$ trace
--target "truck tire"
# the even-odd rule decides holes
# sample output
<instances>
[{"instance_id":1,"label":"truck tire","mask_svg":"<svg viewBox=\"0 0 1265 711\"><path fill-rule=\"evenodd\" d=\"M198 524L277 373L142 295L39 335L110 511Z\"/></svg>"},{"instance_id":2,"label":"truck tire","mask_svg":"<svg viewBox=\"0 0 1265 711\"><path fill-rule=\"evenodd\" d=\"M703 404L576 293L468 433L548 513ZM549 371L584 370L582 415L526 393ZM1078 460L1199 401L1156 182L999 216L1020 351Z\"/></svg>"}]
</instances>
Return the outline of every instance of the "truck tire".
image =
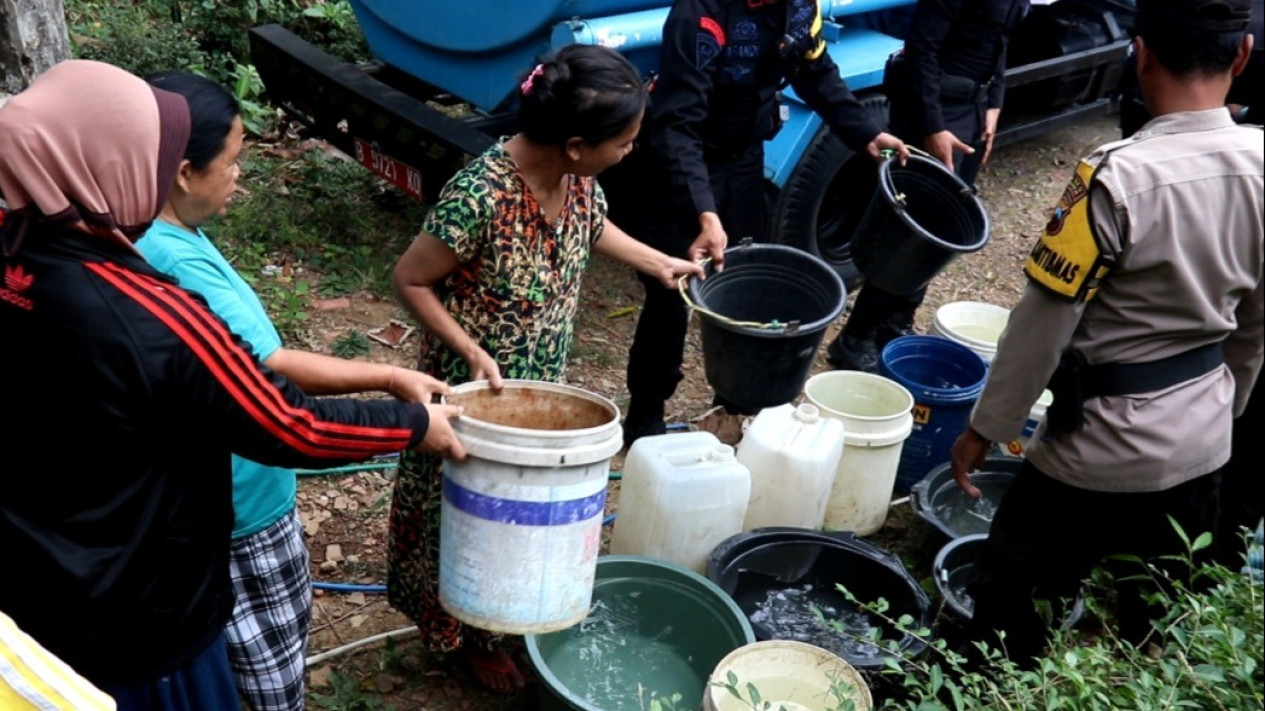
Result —
<instances>
[{"instance_id":1,"label":"truck tire","mask_svg":"<svg viewBox=\"0 0 1265 711\"><path fill-rule=\"evenodd\" d=\"M868 155L857 154L848 148L826 126L822 126L797 164L774 202L770 231L771 241L800 248L823 259L835 269L850 291L861 285L862 277L853 262L850 245L855 230L877 186L877 166ZM860 99L882 126L887 127L889 101L883 94L870 94Z\"/></svg>"}]
</instances>

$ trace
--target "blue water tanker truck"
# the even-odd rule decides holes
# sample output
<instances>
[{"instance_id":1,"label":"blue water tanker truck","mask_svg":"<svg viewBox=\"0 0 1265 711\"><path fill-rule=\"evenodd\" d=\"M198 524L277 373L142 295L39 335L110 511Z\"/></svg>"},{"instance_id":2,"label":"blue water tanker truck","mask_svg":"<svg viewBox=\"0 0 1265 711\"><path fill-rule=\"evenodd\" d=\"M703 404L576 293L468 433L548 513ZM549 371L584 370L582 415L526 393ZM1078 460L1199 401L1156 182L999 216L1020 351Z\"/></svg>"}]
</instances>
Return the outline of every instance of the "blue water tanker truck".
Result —
<instances>
[{"instance_id":1,"label":"blue water tanker truck","mask_svg":"<svg viewBox=\"0 0 1265 711\"><path fill-rule=\"evenodd\" d=\"M251 53L271 99L293 117L374 172L420 200L433 199L446 179L467 160L487 148L498 136L512 133L515 97L521 75L544 52L573 43L606 45L626 55L648 78L657 70L662 30L671 0L351 0L351 5L375 61L363 66L344 63L275 24L251 29ZM1003 145L1045 132L1090 114L1109 111L1116 105L1117 87L1128 48L1133 0L1061 0L1034 6L1012 36L1007 73L1007 100L995 145ZM785 123L766 147L765 171L772 208L769 239L807 250L828 261L853 286L859 279L848 250L852 232L872 192L874 167L845 147L788 87L783 98ZM828 50L853 92L885 122L888 102L881 92L884 64L900 48L913 14L913 0L820 0Z\"/></svg>"}]
</instances>

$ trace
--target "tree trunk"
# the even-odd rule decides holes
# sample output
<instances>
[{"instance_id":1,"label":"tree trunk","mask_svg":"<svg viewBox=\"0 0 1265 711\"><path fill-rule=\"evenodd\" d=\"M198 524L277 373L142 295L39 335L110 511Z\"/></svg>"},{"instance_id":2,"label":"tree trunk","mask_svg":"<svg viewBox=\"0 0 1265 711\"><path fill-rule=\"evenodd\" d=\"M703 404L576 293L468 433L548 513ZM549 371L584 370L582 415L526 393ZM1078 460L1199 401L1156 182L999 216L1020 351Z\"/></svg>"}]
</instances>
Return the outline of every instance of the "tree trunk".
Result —
<instances>
[{"instance_id":1,"label":"tree trunk","mask_svg":"<svg viewBox=\"0 0 1265 711\"><path fill-rule=\"evenodd\" d=\"M17 93L26 87L40 74L53 65L69 57L69 43L62 0L0 0L0 97L7 93Z\"/></svg>"}]
</instances>

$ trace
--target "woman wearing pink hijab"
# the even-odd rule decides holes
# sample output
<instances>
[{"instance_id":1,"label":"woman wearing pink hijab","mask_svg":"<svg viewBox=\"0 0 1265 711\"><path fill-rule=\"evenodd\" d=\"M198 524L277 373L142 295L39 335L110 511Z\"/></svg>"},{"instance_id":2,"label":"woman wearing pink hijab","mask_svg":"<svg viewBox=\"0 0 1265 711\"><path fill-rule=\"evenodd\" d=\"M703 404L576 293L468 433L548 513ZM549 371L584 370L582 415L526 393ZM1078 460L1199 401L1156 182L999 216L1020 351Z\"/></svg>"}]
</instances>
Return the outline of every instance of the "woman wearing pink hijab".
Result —
<instances>
[{"instance_id":1,"label":"woman wearing pink hijab","mask_svg":"<svg viewBox=\"0 0 1265 711\"><path fill-rule=\"evenodd\" d=\"M449 424L458 408L383 400L310 399L288 381L264 367L201 300L152 268L131 246L157 216L185 149L191 127L186 101L107 64L74 60L57 65L0 109L0 193L10 209L0 227L0 333L5 334L0 353L0 437L3 441L5 486L0 498L0 545L7 568L23 575L0 586L0 609L39 642L117 700L121 710L223 711L239 708L222 634L231 604L228 557L232 521L230 453L286 467L329 467L407 448L464 457Z\"/></svg>"}]
</instances>

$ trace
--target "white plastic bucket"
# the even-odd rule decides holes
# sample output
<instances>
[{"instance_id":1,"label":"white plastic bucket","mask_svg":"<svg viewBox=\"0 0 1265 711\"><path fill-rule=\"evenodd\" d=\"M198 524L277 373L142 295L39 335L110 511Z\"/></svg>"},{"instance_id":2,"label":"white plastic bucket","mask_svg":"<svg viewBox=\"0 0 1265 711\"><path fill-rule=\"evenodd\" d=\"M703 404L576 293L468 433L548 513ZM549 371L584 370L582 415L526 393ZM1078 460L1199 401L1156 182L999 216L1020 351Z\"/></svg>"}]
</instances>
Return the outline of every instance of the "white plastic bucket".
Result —
<instances>
[{"instance_id":1,"label":"white plastic bucket","mask_svg":"<svg viewBox=\"0 0 1265 711\"><path fill-rule=\"evenodd\" d=\"M814 376L806 382L805 397L825 415L842 421L846 435L844 449L837 468L823 523L825 529L852 531L859 535L868 535L880 529L885 522L893 491L903 443L912 432L914 397L905 387L886 377L855 371L829 371Z\"/></svg>"},{"instance_id":2,"label":"white plastic bucket","mask_svg":"<svg viewBox=\"0 0 1265 711\"><path fill-rule=\"evenodd\" d=\"M470 457L464 462L445 461L441 515L439 595L442 606L458 620L483 629L510 634L546 633L573 626L589 613L611 457L623 446L619 410L610 400L574 387L546 382L506 380L503 392L495 394L484 380L455 387L446 401L466 407L453 426Z\"/></svg>"},{"instance_id":3,"label":"white plastic bucket","mask_svg":"<svg viewBox=\"0 0 1265 711\"><path fill-rule=\"evenodd\" d=\"M718 663L708 681L703 704L703 711L749 711L753 708L766 708L790 711L815 711L845 706L840 696L853 702L856 711L867 711L873 707L873 701L867 684L858 671L842 658L824 649L801 642L785 640L768 640L745 645L731 652ZM752 687L759 693L759 700L750 699ZM734 692L725 687L733 682Z\"/></svg>"},{"instance_id":4,"label":"white plastic bucket","mask_svg":"<svg viewBox=\"0 0 1265 711\"><path fill-rule=\"evenodd\" d=\"M1048 408L1053 402L1053 395L1048 389L1043 391L1036 403L1030 408L1029 414L1022 432L1018 438L1005 443L997 442L993 444L994 452L1002 456L1023 457L1029 440L1044 417Z\"/></svg>"},{"instance_id":5,"label":"white plastic bucket","mask_svg":"<svg viewBox=\"0 0 1265 711\"><path fill-rule=\"evenodd\" d=\"M932 326L932 334L960 343L966 346L990 363L997 350L997 344L1009 318L1010 310L1003 307L983 302L967 301L946 303L938 308L934 315Z\"/></svg>"}]
</instances>

